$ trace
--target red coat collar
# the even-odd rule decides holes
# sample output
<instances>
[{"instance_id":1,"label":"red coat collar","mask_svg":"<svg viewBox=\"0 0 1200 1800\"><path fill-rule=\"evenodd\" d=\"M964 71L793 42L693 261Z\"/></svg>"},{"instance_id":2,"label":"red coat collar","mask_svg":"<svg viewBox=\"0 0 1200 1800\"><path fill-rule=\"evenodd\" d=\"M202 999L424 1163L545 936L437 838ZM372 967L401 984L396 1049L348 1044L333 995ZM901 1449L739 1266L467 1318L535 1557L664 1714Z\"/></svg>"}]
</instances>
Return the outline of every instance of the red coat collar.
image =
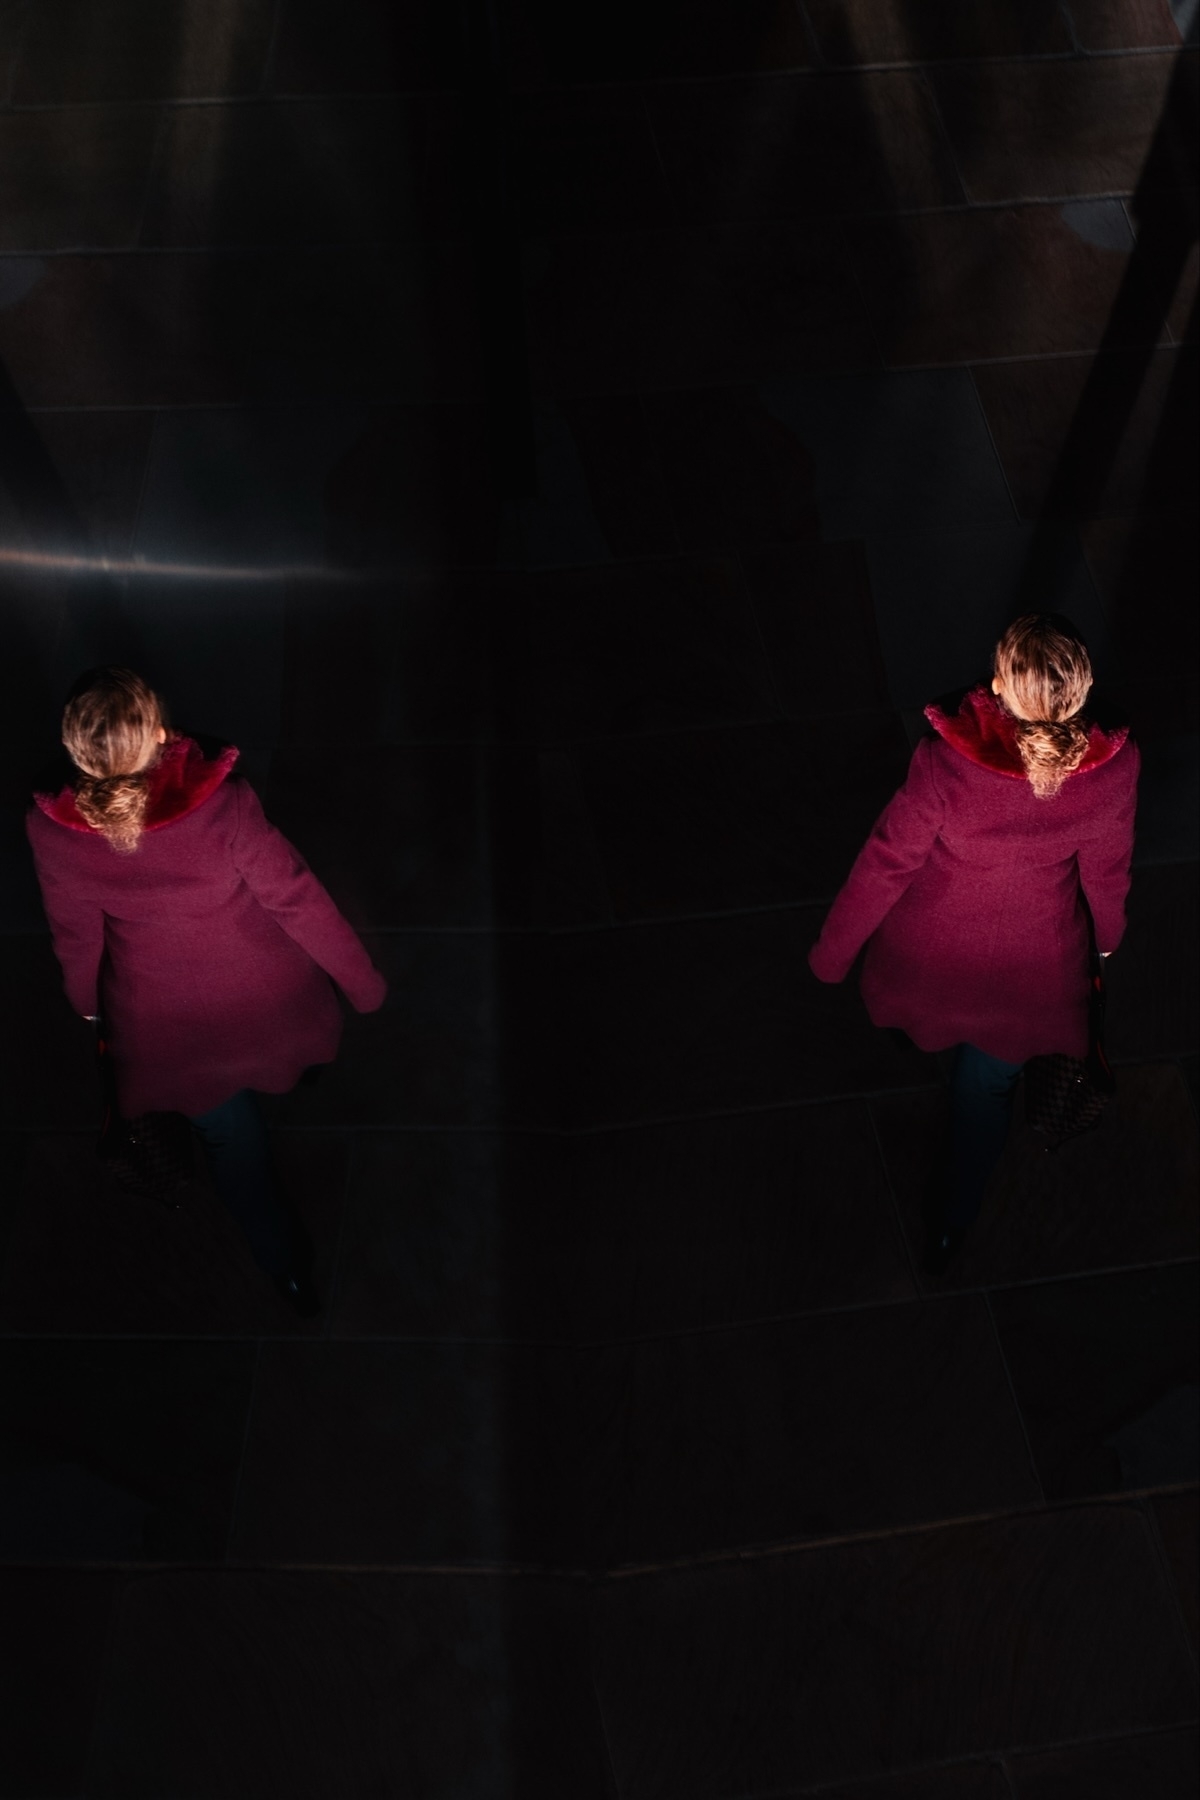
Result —
<instances>
[{"instance_id":1,"label":"red coat collar","mask_svg":"<svg viewBox=\"0 0 1200 1800\"><path fill-rule=\"evenodd\" d=\"M236 747L228 746L213 760L207 760L194 740L182 735L167 741L158 760L149 770L149 793L143 829L154 830L177 821L195 810L220 786L232 769L240 754ZM78 811L72 789L68 784L56 796L40 793L34 795L35 804L50 818L71 829L96 834Z\"/></svg>"},{"instance_id":2,"label":"red coat collar","mask_svg":"<svg viewBox=\"0 0 1200 1800\"><path fill-rule=\"evenodd\" d=\"M935 703L925 707L925 716L938 734L956 750L979 766L1001 774L1024 779L1025 772L1017 746L1016 723L987 686L982 684L966 693L956 716L947 716ZM1123 726L1107 732L1093 723L1090 728L1088 748L1075 773L1081 773L1099 767L1111 759L1124 744L1128 736L1128 726Z\"/></svg>"}]
</instances>

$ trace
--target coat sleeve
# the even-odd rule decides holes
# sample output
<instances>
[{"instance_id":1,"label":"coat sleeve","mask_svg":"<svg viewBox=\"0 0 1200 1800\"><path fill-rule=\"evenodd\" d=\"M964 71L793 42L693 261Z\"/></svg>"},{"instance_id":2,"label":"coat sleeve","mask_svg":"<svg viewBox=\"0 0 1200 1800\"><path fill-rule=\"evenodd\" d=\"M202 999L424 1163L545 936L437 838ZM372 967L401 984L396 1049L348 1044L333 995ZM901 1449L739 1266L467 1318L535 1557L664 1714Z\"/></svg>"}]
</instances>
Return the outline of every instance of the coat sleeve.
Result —
<instances>
[{"instance_id":1,"label":"coat sleeve","mask_svg":"<svg viewBox=\"0 0 1200 1800\"><path fill-rule=\"evenodd\" d=\"M69 876L44 839L38 821L41 816L32 810L26 820L26 832L30 843L43 902L50 929L54 951L62 970L66 995L73 1010L85 1017L99 1012L99 973L105 945L105 915L97 900ZM48 827L62 838L68 836L58 825Z\"/></svg>"},{"instance_id":2,"label":"coat sleeve","mask_svg":"<svg viewBox=\"0 0 1200 1800\"><path fill-rule=\"evenodd\" d=\"M257 901L340 987L358 1012L372 1012L382 1006L388 988L385 978L373 964L359 937L291 843L266 819L257 796L246 782L238 780L238 821L232 845L233 864Z\"/></svg>"},{"instance_id":3,"label":"coat sleeve","mask_svg":"<svg viewBox=\"0 0 1200 1800\"><path fill-rule=\"evenodd\" d=\"M879 817L834 902L808 960L813 973L824 982L840 982L847 975L861 947L877 929L927 859L943 820L943 804L933 777L933 741L923 739L915 749L906 781Z\"/></svg>"},{"instance_id":4,"label":"coat sleeve","mask_svg":"<svg viewBox=\"0 0 1200 1800\"><path fill-rule=\"evenodd\" d=\"M1106 812L1096 835L1080 845L1076 854L1079 877L1093 921L1097 949L1108 954L1117 948L1125 932L1125 901L1130 886L1140 753L1131 739L1119 753L1122 764L1127 762L1126 778L1112 809Z\"/></svg>"}]
</instances>

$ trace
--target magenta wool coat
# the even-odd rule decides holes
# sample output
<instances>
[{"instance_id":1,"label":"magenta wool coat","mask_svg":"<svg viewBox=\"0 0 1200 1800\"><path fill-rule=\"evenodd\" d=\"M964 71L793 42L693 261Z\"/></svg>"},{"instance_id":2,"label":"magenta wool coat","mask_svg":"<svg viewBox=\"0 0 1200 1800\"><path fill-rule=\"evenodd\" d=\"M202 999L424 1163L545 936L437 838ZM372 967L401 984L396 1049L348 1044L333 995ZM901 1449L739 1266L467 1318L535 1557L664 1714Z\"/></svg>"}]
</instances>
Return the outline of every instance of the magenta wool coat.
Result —
<instances>
[{"instance_id":1,"label":"magenta wool coat","mask_svg":"<svg viewBox=\"0 0 1200 1800\"><path fill-rule=\"evenodd\" d=\"M821 981L840 982L866 943L860 991L877 1026L899 1028L930 1053L964 1041L1001 1060L1017 1063L1037 1054L1086 1054L1089 935L1084 899L1094 922L1097 950L1111 953L1122 939L1133 842L1139 755L1125 728L1109 733L1092 726L1085 759L1052 799L1037 799L1019 761L1014 722L985 685L969 691L957 715L949 718L933 705L924 709L937 737L917 744L905 783L880 816L832 906L808 962Z\"/></svg>"},{"instance_id":2,"label":"magenta wool coat","mask_svg":"<svg viewBox=\"0 0 1200 1800\"><path fill-rule=\"evenodd\" d=\"M120 1111L128 1118L156 1110L202 1115L244 1088L279 1093L292 1087L306 1068L334 1059L343 1020L333 981L360 1013L382 1006L387 986L355 932L290 843L267 821L252 787L231 772L239 752L232 746L211 762L187 736L169 740L151 774L143 835L132 855L119 853L79 815L69 786L56 796L37 794L27 816L27 831L68 999L79 1015L104 1013Z\"/></svg>"}]
</instances>

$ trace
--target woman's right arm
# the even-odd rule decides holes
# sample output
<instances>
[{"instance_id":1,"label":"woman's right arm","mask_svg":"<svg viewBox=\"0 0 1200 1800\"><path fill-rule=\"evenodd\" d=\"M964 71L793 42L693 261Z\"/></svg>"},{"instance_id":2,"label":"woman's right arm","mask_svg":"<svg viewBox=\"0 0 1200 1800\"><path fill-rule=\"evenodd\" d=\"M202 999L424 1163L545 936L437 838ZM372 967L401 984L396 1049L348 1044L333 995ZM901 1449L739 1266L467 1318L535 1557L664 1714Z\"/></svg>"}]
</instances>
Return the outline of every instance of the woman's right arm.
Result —
<instances>
[{"instance_id":1,"label":"woman's right arm","mask_svg":"<svg viewBox=\"0 0 1200 1800\"><path fill-rule=\"evenodd\" d=\"M824 982L839 982L846 977L861 947L879 926L926 861L941 826L944 808L933 778L933 741L921 740L914 752L906 781L881 814L830 909L820 935L808 957L813 973Z\"/></svg>"}]
</instances>

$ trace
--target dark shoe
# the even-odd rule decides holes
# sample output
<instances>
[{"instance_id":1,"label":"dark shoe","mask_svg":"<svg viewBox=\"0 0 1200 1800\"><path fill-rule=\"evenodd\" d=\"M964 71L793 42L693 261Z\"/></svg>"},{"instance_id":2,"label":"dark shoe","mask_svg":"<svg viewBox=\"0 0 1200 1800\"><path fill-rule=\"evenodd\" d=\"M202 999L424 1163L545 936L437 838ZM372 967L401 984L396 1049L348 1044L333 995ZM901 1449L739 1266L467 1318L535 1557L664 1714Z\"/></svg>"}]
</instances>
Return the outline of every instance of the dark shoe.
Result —
<instances>
[{"instance_id":1,"label":"dark shoe","mask_svg":"<svg viewBox=\"0 0 1200 1800\"><path fill-rule=\"evenodd\" d=\"M274 1286L281 1297L300 1317L314 1317L321 1312L320 1300L310 1279L306 1274L295 1271L274 1277Z\"/></svg>"},{"instance_id":2,"label":"dark shoe","mask_svg":"<svg viewBox=\"0 0 1200 1800\"><path fill-rule=\"evenodd\" d=\"M935 1224L930 1230L926 1243L922 1266L924 1272L934 1276L942 1275L961 1248L968 1234L967 1228Z\"/></svg>"}]
</instances>

